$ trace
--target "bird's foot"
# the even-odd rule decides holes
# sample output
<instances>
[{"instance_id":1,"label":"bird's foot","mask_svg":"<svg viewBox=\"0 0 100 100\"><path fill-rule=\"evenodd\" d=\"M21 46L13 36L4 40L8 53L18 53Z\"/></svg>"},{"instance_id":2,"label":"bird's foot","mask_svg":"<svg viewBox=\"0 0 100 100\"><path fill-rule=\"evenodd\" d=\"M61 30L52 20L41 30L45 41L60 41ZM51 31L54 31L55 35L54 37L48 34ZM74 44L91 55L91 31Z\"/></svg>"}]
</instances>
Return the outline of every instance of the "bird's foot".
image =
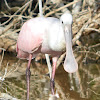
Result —
<instances>
[{"instance_id":1,"label":"bird's foot","mask_svg":"<svg viewBox=\"0 0 100 100\"><path fill-rule=\"evenodd\" d=\"M29 100L29 96L30 86L30 80L31 72L29 68L27 68L26 71L26 77L27 89L27 100Z\"/></svg>"},{"instance_id":2,"label":"bird's foot","mask_svg":"<svg viewBox=\"0 0 100 100\"><path fill-rule=\"evenodd\" d=\"M31 73L30 69L27 68L26 71L26 78L28 78L29 77L30 79Z\"/></svg>"},{"instance_id":3,"label":"bird's foot","mask_svg":"<svg viewBox=\"0 0 100 100\"><path fill-rule=\"evenodd\" d=\"M55 84L54 79L51 79L50 82L51 91L54 96L54 92Z\"/></svg>"}]
</instances>

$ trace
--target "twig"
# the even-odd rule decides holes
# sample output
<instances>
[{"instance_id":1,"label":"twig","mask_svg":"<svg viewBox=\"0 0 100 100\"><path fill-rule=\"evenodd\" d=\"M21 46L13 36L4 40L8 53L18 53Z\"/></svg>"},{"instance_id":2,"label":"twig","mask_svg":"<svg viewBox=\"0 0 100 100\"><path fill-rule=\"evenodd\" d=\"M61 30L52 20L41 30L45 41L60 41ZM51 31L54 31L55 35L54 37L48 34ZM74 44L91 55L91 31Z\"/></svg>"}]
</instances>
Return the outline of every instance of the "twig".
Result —
<instances>
[{"instance_id":1,"label":"twig","mask_svg":"<svg viewBox=\"0 0 100 100\"><path fill-rule=\"evenodd\" d=\"M67 53L63 53L60 57L57 62L57 69L58 67L62 62L66 54Z\"/></svg>"},{"instance_id":2,"label":"twig","mask_svg":"<svg viewBox=\"0 0 100 100\"><path fill-rule=\"evenodd\" d=\"M7 74L8 64L10 63L7 63L7 65L5 69L5 73L2 78L4 81Z\"/></svg>"},{"instance_id":3,"label":"twig","mask_svg":"<svg viewBox=\"0 0 100 100\"><path fill-rule=\"evenodd\" d=\"M9 69L11 70L7 72L9 63L8 61L6 68L5 67L5 72L3 76L4 77L0 77L0 80L4 81L7 76L11 74L11 73L16 71L19 65L20 64L16 63L17 66L16 67L13 71L13 69ZM19 63L19 60L18 61ZM14 65L15 65L15 64L14 63ZM14 67L13 66L13 68L14 68Z\"/></svg>"},{"instance_id":4,"label":"twig","mask_svg":"<svg viewBox=\"0 0 100 100\"><path fill-rule=\"evenodd\" d=\"M29 5L31 1L32 2L33 1L31 0L24 5L12 15L15 15L25 7Z\"/></svg>"},{"instance_id":5,"label":"twig","mask_svg":"<svg viewBox=\"0 0 100 100\"><path fill-rule=\"evenodd\" d=\"M100 46L100 43L96 44L88 47L90 48L88 49L93 48L99 46Z\"/></svg>"},{"instance_id":6,"label":"twig","mask_svg":"<svg viewBox=\"0 0 100 100\"><path fill-rule=\"evenodd\" d=\"M89 90L93 92L95 94L100 96L100 94L96 93L96 92L89 88L86 90Z\"/></svg>"},{"instance_id":7,"label":"twig","mask_svg":"<svg viewBox=\"0 0 100 100\"><path fill-rule=\"evenodd\" d=\"M11 9L8 4L6 0L4 0L5 3L8 9Z\"/></svg>"},{"instance_id":8,"label":"twig","mask_svg":"<svg viewBox=\"0 0 100 100\"><path fill-rule=\"evenodd\" d=\"M96 77L98 78L95 78L89 82L86 82L89 84L93 82L94 81L100 81L100 77Z\"/></svg>"},{"instance_id":9,"label":"twig","mask_svg":"<svg viewBox=\"0 0 100 100\"><path fill-rule=\"evenodd\" d=\"M6 14L3 16L11 18L9 17L18 17L18 19L25 18L29 19L33 17L29 16L25 16L21 15L6 15Z\"/></svg>"},{"instance_id":10,"label":"twig","mask_svg":"<svg viewBox=\"0 0 100 100\"><path fill-rule=\"evenodd\" d=\"M2 78L1 76L0 79L2 82L4 81L7 74L8 64L7 62L7 65L5 69L5 72Z\"/></svg>"},{"instance_id":11,"label":"twig","mask_svg":"<svg viewBox=\"0 0 100 100\"><path fill-rule=\"evenodd\" d=\"M31 3L32 5L32 0L30 0L29 5L28 3L22 11L20 15L21 15L25 12L28 7L30 7Z\"/></svg>"},{"instance_id":12,"label":"twig","mask_svg":"<svg viewBox=\"0 0 100 100\"><path fill-rule=\"evenodd\" d=\"M86 53L95 55L100 57L100 54L88 51L77 51L81 53Z\"/></svg>"},{"instance_id":13,"label":"twig","mask_svg":"<svg viewBox=\"0 0 100 100\"><path fill-rule=\"evenodd\" d=\"M2 26L8 23L12 18L11 16L8 20L1 24L1 26Z\"/></svg>"},{"instance_id":14,"label":"twig","mask_svg":"<svg viewBox=\"0 0 100 100\"><path fill-rule=\"evenodd\" d=\"M30 14L32 6L32 2L30 2L28 13L29 12ZM32 0L32 1L33 1L34 0Z\"/></svg>"},{"instance_id":15,"label":"twig","mask_svg":"<svg viewBox=\"0 0 100 100\"><path fill-rule=\"evenodd\" d=\"M82 11L84 10L86 4L86 0L83 0Z\"/></svg>"},{"instance_id":16,"label":"twig","mask_svg":"<svg viewBox=\"0 0 100 100\"><path fill-rule=\"evenodd\" d=\"M84 28L84 30L88 30L95 31L99 33L100 33L100 30L93 28Z\"/></svg>"},{"instance_id":17,"label":"twig","mask_svg":"<svg viewBox=\"0 0 100 100\"><path fill-rule=\"evenodd\" d=\"M80 1L80 0L76 1L75 1L68 4L57 9L46 14L45 17L47 17L61 10L74 4Z\"/></svg>"},{"instance_id":18,"label":"twig","mask_svg":"<svg viewBox=\"0 0 100 100\"><path fill-rule=\"evenodd\" d=\"M32 3L32 0L31 0L28 2L15 12L13 15L15 15L25 7L29 5L31 1ZM8 20L1 24L2 26L8 23L13 17L12 15Z\"/></svg>"},{"instance_id":19,"label":"twig","mask_svg":"<svg viewBox=\"0 0 100 100\"><path fill-rule=\"evenodd\" d=\"M0 37L1 38L5 38L3 37L10 36L12 34L16 33L20 31L20 29L17 29L17 30L7 33L9 34L5 34L1 36Z\"/></svg>"},{"instance_id":20,"label":"twig","mask_svg":"<svg viewBox=\"0 0 100 100\"><path fill-rule=\"evenodd\" d=\"M39 2L37 2L37 4L35 6L34 10L31 12L35 12L36 8L37 9Z\"/></svg>"},{"instance_id":21,"label":"twig","mask_svg":"<svg viewBox=\"0 0 100 100\"><path fill-rule=\"evenodd\" d=\"M83 29L87 27L91 20L89 17L89 20L84 24L80 30L75 36L72 41L73 41L73 46L75 44L77 40L81 37L82 33L83 30L85 30Z\"/></svg>"},{"instance_id":22,"label":"twig","mask_svg":"<svg viewBox=\"0 0 100 100\"><path fill-rule=\"evenodd\" d=\"M0 68L1 70L1 66L4 56L4 51L7 51L3 48L0 48L2 51L3 49L2 57L0 63Z\"/></svg>"}]
</instances>

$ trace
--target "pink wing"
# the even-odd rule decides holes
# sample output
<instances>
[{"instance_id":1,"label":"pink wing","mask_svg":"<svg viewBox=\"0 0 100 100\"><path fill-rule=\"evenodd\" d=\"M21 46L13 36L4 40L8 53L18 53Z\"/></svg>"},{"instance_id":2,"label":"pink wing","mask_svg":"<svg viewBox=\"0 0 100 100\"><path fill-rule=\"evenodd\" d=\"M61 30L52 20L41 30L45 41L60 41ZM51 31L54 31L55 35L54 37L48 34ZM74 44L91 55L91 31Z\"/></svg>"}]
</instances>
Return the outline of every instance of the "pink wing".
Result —
<instances>
[{"instance_id":1,"label":"pink wing","mask_svg":"<svg viewBox=\"0 0 100 100\"><path fill-rule=\"evenodd\" d=\"M20 58L27 58L29 55L29 53L32 53L36 51L41 45L43 41L43 33L44 33L41 28L39 24L39 21L35 21L34 19L31 19L25 23L22 27L21 31L20 31L17 43L16 52L17 50L18 54L17 56Z\"/></svg>"}]
</instances>

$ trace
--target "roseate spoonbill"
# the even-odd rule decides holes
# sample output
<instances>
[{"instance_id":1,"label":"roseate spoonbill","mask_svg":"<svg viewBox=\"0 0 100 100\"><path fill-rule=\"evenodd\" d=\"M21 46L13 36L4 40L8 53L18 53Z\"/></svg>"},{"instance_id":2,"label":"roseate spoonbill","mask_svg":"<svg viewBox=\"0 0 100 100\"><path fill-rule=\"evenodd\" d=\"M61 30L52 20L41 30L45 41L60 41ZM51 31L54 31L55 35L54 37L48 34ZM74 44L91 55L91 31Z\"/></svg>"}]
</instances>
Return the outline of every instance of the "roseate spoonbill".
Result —
<instances>
[{"instance_id":1,"label":"roseate spoonbill","mask_svg":"<svg viewBox=\"0 0 100 100\"><path fill-rule=\"evenodd\" d=\"M54 94L54 79L56 67L57 62L58 58L62 53L66 51L66 57L64 63L64 68L67 72L71 73L75 72L78 68L78 67L77 63L73 54L72 47L72 28L71 30L72 22L72 15L69 13L64 13L59 19L52 17L46 17L48 18L43 17L39 17L33 18L24 23L19 34L19 36L17 42L17 49L16 49L18 54L17 55L18 58L27 59L28 59L28 63L26 71L27 87L27 100L29 100L29 91L30 73L30 67L31 59L35 57L39 53L50 54L52 56L53 66L51 80L50 82L52 94Z\"/></svg>"}]
</instances>

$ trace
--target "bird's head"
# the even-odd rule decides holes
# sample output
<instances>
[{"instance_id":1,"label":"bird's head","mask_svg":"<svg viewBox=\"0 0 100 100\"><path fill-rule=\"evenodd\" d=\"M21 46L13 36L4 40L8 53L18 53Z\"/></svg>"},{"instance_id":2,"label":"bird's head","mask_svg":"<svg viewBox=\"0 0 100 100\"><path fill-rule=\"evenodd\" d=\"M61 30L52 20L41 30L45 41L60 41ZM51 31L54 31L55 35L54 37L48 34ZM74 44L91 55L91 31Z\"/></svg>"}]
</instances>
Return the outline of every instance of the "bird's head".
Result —
<instances>
[{"instance_id":1,"label":"bird's head","mask_svg":"<svg viewBox=\"0 0 100 100\"><path fill-rule=\"evenodd\" d=\"M72 73L75 72L78 68L78 66L73 53L72 46L72 23L73 19L71 14L67 12L65 13L61 16L60 21L61 22L64 33L66 44L66 57L64 63L64 67L65 71L70 72L68 73Z\"/></svg>"},{"instance_id":2,"label":"bird's head","mask_svg":"<svg viewBox=\"0 0 100 100\"><path fill-rule=\"evenodd\" d=\"M72 25L72 23L73 19L71 14L67 12L63 14L60 18L61 23L64 25Z\"/></svg>"},{"instance_id":3,"label":"bird's head","mask_svg":"<svg viewBox=\"0 0 100 100\"><path fill-rule=\"evenodd\" d=\"M60 18L60 25L62 26L65 36L66 39L68 36L67 37L68 33L71 37L68 37L71 39L72 37L72 24L73 20L72 16L69 12L65 12Z\"/></svg>"}]
</instances>

